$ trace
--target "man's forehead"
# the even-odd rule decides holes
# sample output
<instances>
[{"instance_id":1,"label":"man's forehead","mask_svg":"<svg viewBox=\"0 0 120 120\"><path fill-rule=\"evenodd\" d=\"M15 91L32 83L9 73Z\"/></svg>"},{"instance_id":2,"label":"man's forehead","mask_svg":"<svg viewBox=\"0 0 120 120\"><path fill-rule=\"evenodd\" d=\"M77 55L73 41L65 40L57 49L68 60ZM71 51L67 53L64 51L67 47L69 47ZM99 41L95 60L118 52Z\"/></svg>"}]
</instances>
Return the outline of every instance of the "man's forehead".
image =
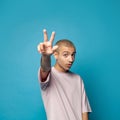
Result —
<instances>
[{"instance_id":1,"label":"man's forehead","mask_svg":"<svg viewBox=\"0 0 120 120\"><path fill-rule=\"evenodd\" d=\"M60 49L61 52L73 52L71 53L76 52L75 48L72 46L66 47L68 46L61 46Z\"/></svg>"}]
</instances>

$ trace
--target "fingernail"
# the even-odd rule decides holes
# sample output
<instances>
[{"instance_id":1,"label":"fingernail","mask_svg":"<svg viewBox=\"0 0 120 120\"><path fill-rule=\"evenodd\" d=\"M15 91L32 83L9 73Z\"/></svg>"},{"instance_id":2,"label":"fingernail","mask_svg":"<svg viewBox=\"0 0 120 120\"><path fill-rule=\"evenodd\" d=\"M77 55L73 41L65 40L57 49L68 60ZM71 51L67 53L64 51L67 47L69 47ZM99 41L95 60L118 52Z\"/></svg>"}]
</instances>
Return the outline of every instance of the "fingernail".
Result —
<instances>
[{"instance_id":1,"label":"fingernail","mask_svg":"<svg viewBox=\"0 0 120 120\"><path fill-rule=\"evenodd\" d=\"M43 29L43 32L46 32L46 29Z\"/></svg>"},{"instance_id":2,"label":"fingernail","mask_svg":"<svg viewBox=\"0 0 120 120\"><path fill-rule=\"evenodd\" d=\"M54 34L55 34L55 31L51 32Z\"/></svg>"}]
</instances>

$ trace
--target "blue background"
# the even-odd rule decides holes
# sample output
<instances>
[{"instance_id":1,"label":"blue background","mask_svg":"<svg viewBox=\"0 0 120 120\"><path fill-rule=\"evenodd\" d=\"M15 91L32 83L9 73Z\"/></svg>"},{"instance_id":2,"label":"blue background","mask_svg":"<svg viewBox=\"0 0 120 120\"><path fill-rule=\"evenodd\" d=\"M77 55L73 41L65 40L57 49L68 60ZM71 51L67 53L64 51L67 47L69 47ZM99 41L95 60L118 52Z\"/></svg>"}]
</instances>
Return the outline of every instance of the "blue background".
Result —
<instances>
[{"instance_id":1,"label":"blue background","mask_svg":"<svg viewBox=\"0 0 120 120\"><path fill-rule=\"evenodd\" d=\"M90 120L120 120L120 114L119 110L120 104L120 88L119 90L120 82L120 29L120 0L83 0L85 1L79 0L35 0L0 0L0 120L46 120L46 117L41 96L40 88L39 83L37 78L37 74L39 66L39 62L40 56L37 51L37 47L38 43L43 41L43 37L42 30L46 28L50 37L52 31L56 31L56 37L54 43L59 39L66 38L71 40L75 43L77 50L76 62L74 64L71 70L81 75L82 79L83 78L88 97L93 111L90 115ZM54 64L54 59L53 60L52 64Z\"/></svg>"}]
</instances>

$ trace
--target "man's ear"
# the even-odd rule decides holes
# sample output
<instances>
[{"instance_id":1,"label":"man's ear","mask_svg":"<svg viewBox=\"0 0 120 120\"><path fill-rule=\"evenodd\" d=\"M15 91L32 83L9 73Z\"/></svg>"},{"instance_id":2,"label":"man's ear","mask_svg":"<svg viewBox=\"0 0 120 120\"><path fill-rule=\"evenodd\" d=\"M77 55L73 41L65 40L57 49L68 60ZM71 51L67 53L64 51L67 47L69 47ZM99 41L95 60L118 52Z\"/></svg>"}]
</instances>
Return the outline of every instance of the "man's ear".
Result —
<instances>
[{"instance_id":1,"label":"man's ear","mask_svg":"<svg viewBox=\"0 0 120 120\"><path fill-rule=\"evenodd\" d=\"M56 60L58 59L58 52L55 51L53 54Z\"/></svg>"}]
</instances>

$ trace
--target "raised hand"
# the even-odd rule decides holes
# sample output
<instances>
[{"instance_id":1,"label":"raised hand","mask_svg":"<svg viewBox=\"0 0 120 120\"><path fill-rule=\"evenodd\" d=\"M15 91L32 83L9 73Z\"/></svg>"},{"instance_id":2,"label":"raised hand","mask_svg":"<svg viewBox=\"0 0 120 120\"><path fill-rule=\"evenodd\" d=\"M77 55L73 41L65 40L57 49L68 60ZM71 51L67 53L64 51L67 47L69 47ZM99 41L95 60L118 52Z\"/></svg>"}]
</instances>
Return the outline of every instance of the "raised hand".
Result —
<instances>
[{"instance_id":1,"label":"raised hand","mask_svg":"<svg viewBox=\"0 0 120 120\"><path fill-rule=\"evenodd\" d=\"M53 52L59 47L57 46L52 46L53 41L55 37L55 32L52 32L49 42L48 39L47 31L45 29L43 30L44 38L44 42L39 44L37 48L38 48L38 52L44 55L48 55L48 56L52 54L53 54Z\"/></svg>"}]
</instances>

